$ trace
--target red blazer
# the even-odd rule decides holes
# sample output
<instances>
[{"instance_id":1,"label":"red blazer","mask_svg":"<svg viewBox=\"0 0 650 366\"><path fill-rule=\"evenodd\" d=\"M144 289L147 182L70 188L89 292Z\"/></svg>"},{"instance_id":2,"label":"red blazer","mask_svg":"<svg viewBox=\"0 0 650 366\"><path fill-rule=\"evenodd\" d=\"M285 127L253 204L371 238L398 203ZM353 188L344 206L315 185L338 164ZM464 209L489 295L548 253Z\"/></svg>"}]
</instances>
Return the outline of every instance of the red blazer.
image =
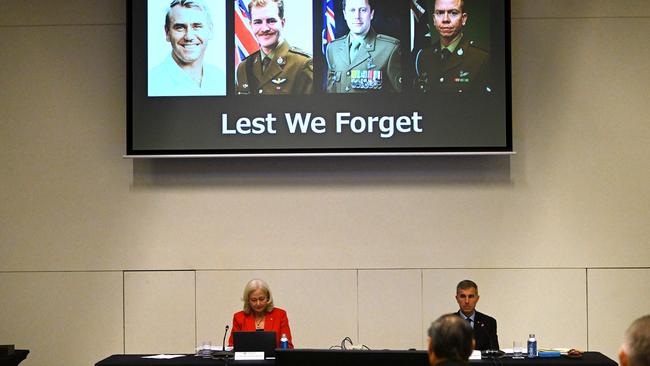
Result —
<instances>
[{"instance_id":1,"label":"red blazer","mask_svg":"<svg viewBox=\"0 0 650 366\"><path fill-rule=\"evenodd\" d=\"M285 310L275 307L272 311L267 313L264 320L264 331L275 331L276 335L277 347L280 348L280 340L283 333L287 336L289 348L294 348L287 315ZM255 317L253 313L247 315L242 310L233 315L232 330L228 342L228 346L233 346L233 333L239 331L256 331Z\"/></svg>"}]
</instances>

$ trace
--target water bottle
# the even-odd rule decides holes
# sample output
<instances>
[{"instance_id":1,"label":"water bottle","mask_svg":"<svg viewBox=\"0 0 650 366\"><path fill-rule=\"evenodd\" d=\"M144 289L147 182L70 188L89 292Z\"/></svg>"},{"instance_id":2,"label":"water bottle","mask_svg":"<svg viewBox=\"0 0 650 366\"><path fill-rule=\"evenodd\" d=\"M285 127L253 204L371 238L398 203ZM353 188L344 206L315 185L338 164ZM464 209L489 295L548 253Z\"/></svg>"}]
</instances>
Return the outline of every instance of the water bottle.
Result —
<instances>
[{"instance_id":1,"label":"water bottle","mask_svg":"<svg viewBox=\"0 0 650 366\"><path fill-rule=\"evenodd\" d=\"M280 348L283 349L288 349L288 339L286 335L287 334L282 334L280 341Z\"/></svg>"},{"instance_id":2,"label":"water bottle","mask_svg":"<svg viewBox=\"0 0 650 366\"><path fill-rule=\"evenodd\" d=\"M537 341L535 337L535 334L529 334L529 337L527 343L527 357L529 358L533 358L537 357Z\"/></svg>"}]
</instances>

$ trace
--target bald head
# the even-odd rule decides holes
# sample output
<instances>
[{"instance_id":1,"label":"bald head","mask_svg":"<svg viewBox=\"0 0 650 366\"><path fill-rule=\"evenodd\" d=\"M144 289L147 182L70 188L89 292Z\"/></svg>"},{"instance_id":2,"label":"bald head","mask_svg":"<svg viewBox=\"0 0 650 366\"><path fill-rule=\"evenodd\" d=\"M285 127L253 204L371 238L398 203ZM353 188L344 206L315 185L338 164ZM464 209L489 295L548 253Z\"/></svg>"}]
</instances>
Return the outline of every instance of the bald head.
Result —
<instances>
[{"instance_id":1,"label":"bald head","mask_svg":"<svg viewBox=\"0 0 650 366\"><path fill-rule=\"evenodd\" d=\"M649 314L635 320L625 332L624 341L619 352L619 356L620 366L650 366L650 314Z\"/></svg>"}]
</instances>

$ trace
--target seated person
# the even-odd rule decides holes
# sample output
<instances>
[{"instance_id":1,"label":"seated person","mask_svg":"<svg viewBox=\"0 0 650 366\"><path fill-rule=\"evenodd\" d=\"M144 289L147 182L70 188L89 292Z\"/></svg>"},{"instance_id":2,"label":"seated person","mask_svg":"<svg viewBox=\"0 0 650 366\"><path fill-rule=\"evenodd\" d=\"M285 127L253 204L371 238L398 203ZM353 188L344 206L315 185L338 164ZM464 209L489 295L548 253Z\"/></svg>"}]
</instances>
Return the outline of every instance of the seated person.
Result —
<instances>
[{"instance_id":1,"label":"seated person","mask_svg":"<svg viewBox=\"0 0 650 366\"><path fill-rule=\"evenodd\" d=\"M283 333L288 339L288 347L293 348L292 338L287 315L285 310L278 308L274 306L273 299L270 288L265 281L258 279L253 279L246 284L242 298L243 304L243 310L235 313L233 317L232 331L228 343L229 346L233 346L233 333L240 331L255 331L260 330L276 332L277 347L280 348L280 340Z\"/></svg>"},{"instance_id":2,"label":"seated person","mask_svg":"<svg viewBox=\"0 0 650 366\"><path fill-rule=\"evenodd\" d=\"M629 327L625 333L624 341L619 351L619 366L650 366L650 314L641 317L634 321Z\"/></svg>"},{"instance_id":3,"label":"seated person","mask_svg":"<svg viewBox=\"0 0 650 366\"><path fill-rule=\"evenodd\" d=\"M499 350L496 319L485 314L479 312L475 310L479 297L477 284L470 280L464 280L457 284L456 293L456 300L460 308L457 315L466 320L473 329L475 343L475 349L480 350Z\"/></svg>"}]
</instances>

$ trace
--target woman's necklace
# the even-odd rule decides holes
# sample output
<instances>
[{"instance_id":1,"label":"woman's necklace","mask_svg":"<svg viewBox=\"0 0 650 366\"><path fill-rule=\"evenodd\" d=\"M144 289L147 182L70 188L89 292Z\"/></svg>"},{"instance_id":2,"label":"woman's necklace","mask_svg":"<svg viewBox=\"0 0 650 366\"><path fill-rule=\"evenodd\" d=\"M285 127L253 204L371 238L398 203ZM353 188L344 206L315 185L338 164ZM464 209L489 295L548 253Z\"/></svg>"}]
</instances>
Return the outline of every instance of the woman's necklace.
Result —
<instances>
[{"instance_id":1,"label":"woman's necklace","mask_svg":"<svg viewBox=\"0 0 650 366\"><path fill-rule=\"evenodd\" d=\"M259 328L261 327L261 323L264 321L264 317L263 316L258 320L256 320L256 328L260 329Z\"/></svg>"}]
</instances>

